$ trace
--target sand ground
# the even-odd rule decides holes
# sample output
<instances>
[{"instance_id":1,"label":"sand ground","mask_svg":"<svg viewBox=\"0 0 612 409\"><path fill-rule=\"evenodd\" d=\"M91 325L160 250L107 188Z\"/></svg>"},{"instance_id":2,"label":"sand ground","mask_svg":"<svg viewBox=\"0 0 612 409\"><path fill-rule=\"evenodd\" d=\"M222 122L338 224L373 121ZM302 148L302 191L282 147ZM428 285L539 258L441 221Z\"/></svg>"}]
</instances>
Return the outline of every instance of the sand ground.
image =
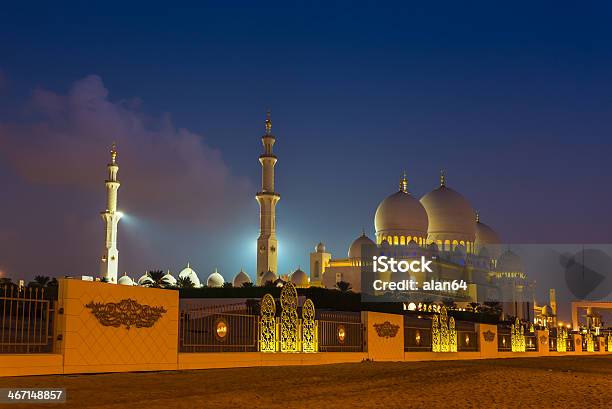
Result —
<instances>
[{"instance_id":1,"label":"sand ground","mask_svg":"<svg viewBox=\"0 0 612 409\"><path fill-rule=\"evenodd\" d=\"M0 388L13 387L67 387L68 402L63 404L28 405L12 404L6 406L13 409L38 407L53 408L165 408L347 408L351 407L402 408L531 408L567 408L571 407L612 408L612 356L594 357L561 357L467 361L388 363L374 362L320 366L252 368L191 371L24 377L18 378L0 378Z\"/></svg>"}]
</instances>

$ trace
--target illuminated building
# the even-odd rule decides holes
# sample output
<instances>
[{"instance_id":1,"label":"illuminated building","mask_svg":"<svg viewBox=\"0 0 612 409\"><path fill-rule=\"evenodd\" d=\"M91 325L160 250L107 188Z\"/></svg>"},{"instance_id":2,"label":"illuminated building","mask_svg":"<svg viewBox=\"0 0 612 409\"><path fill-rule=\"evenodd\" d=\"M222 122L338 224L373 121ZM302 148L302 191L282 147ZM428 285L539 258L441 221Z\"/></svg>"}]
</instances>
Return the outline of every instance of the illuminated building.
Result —
<instances>
[{"instance_id":1,"label":"illuminated building","mask_svg":"<svg viewBox=\"0 0 612 409\"><path fill-rule=\"evenodd\" d=\"M281 196L275 191L274 182L274 167L277 161L277 157L273 153L273 146L275 142L275 137L271 134L272 126L269 111L265 123L265 133L261 140L265 151L258 157L262 167L262 190L256 194L256 198L260 207L260 232L257 242L257 262L256 281L258 285L264 284L271 276L263 277L270 271L275 277L277 273L277 251L278 245L276 236L275 215L275 207Z\"/></svg>"},{"instance_id":2,"label":"illuminated building","mask_svg":"<svg viewBox=\"0 0 612 409\"><path fill-rule=\"evenodd\" d=\"M407 177L404 173L400 179L399 189L379 203L374 216L375 240L370 239L364 232L352 242L348 250L347 258L333 258L320 243L310 255L311 285L321 285L332 289L341 281L350 283L354 292L362 291L361 284L362 266L369 261L370 254L361 254L368 249L375 249L376 254L401 259L418 258L422 256L435 258L435 273L414 273L408 277L419 282L433 279L440 280L460 279L467 281L467 289L451 294L437 294L452 297L458 305L487 300L503 300L503 310L505 314L531 321L533 316L529 304L533 297L533 283L529 282L519 257L510 251L501 252L501 240L495 230L480 220L480 216L465 197L447 185L445 173L441 171L439 187L426 194L420 200L409 193ZM404 276L389 276L394 281L408 278Z\"/></svg>"},{"instance_id":3,"label":"illuminated building","mask_svg":"<svg viewBox=\"0 0 612 409\"><path fill-rule=\"evenodd\" d=\"M117 235L118 223L122 216L122 213L117 211L117 195L120 184L117 178L119 167L116 160L117 156L116 146L113 144L111 151L111 161L107 166L108 172L108 176L105 182L107 198L106 210L100 213L105 224L105 236L103 253L101 260L100 275L105 278L111 283L117 283L118 263Z\"/></svg>"}]
</instances>

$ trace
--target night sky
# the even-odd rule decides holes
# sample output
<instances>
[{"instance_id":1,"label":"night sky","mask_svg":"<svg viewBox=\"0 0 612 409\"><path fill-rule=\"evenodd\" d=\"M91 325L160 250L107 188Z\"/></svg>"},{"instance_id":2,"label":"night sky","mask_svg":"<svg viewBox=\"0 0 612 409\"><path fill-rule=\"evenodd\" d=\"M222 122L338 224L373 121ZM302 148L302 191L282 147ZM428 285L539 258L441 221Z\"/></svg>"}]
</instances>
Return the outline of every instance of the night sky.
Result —
<instances>
[{"instance_id":1,"label":"night sky","mask_svg":"<svg viewBox=\"0 0 612 409\"><path fill-rule=\"evenodd\" d=\"M127 214L119 226L120 270L138 276L148 269L169 269L177 273L189 260L203 280L216 266L228 281L242 266L253 278L259 210L254 197L260 183L259 156L266 109L271 109L278 158L276 186L282 197L277 207L280 273L308 265L308 253L322 240L335 257L345 257L350 242L364 230L372 237L375 206L397 189L401 171L407 171L410 192L419 197L438 186L438 169L446 168L448 185L465 195L486 221L509 243L610 243L612 239L611 202L612 40L611 6L602 1L586 4L554 2L501 3L497 2L323 3L258 2L220 9L221 2L185 7L170 3L80 3L68 7L5 3L0 16L0 272L16 279L36 275L94 274L102 248L105 168L113 139L119 146L119 208Z\"/></svg>"}]
</instances>

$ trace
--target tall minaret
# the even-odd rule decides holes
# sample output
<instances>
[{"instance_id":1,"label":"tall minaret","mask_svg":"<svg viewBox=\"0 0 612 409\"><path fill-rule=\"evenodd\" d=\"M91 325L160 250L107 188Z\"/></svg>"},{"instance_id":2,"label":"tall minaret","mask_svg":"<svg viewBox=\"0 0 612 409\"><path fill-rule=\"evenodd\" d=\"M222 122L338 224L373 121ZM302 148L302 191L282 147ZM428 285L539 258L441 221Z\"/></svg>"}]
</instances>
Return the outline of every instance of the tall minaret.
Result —
<instances>
[{"instance_id":1,"label":"tall minaret","mask_svg":"<svg viewBox=\"0 0 612 409\"><path fill-rule=\"evenodd\" d=\"M100 276L107 278L110 283L117 283L118 261L117 238L117 233L118 223L123 213L117 211L117 192L121 183L117 180L118 166L116 159L117 155L116 145L113 143L111 151L111 161L107 166L108 172L108 176L105 182L107 197L106 211L100 212L105 224L105 240L103 252L101 259L101 267Z\"/></svg>"},{"instance_id":2,"label":"tall minaret","mask_svg":"<svg viewBox=\"0 0 612 409\"><path fill-rule=\"evenodd\" d=\"M258 157L262 167L262 190L256 194L256 199L260 206L260 233L257 242L257 284L260 285L262 276L268 271L277 272L277 241L275 231L275 207L280 198L279 194L274 191L274 167L277 161L277 157L273 155L273 146L275 142L275 137L271 134L272 124L269 111L266 116L265 127L265 134L262 138L264 150L263 154Z\"/></svg>"}]
</instances>

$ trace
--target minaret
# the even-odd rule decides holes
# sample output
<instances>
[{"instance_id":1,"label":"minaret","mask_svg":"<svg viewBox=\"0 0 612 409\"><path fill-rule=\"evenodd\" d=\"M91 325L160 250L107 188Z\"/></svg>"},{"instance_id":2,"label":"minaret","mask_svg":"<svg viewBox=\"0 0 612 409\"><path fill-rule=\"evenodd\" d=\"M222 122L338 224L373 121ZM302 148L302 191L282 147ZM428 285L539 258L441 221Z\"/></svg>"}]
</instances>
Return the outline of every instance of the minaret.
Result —
<instances>
[{"instance_id":1,"label":"minaret","mask_svg":"<svg viewBox=\"0 0 612 409\"><path fill-rule=\"evenodd\" d=\"M261 191L257 193L256 198L260 207L260 232L257 242L257 284L260 285L262 276L269 270L277 275L277 241L275 232L276 228L275 223L275 207L280 198L279 194L275 192L274 185L274 167L277 161L277 157L273 155L273 146L275 142L275 137L271 134L272 124L269 111L267 113L265 124L265 133L261 140L265 151L258 157L262 167L262 187Z\"/></svg>"},{"instance_id":2,"label":"minaret","mask_svg":"<svg viewBox=\"0 0 612 409\"><path fill-rule=\"evenodd\" d=\"M117 238L117 231L118 223L122 216L122 213L117 211L117 193L120 183L117 179L117 175L119 167L116 161L117 153L115 144L113 144L111 151L111 162L107 165L108 173L105 183L107 196L106 210L100 213L105 224L105 239L103 253L101 260L101 268L100 275L108 279L109 283L117 283L118 261Z\"/></svg>"}]
</instances>

